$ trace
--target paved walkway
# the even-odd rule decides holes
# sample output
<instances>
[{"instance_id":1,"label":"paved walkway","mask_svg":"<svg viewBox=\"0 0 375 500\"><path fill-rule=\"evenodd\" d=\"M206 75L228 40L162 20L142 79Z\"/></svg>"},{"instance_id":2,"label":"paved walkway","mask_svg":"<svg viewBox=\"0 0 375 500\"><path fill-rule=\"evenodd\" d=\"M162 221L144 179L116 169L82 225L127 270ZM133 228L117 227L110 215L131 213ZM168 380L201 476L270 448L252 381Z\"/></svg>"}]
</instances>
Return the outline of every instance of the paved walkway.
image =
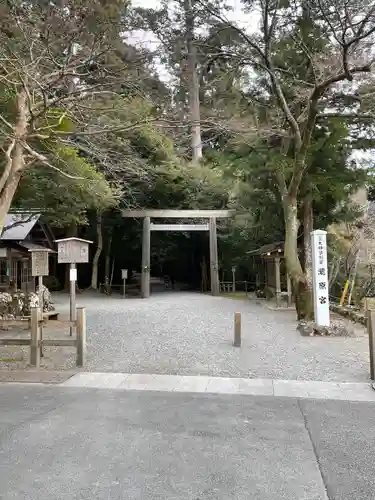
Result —
<instances>
[{"instance_id":1,"label":"paved walkway","mask_svg":"<svg viewBox=\"0 0 375 500\"><path fill-rule=\"evenodd\" d=\"M111 373L103 373L88 372L77 374L58 385L64 387L73 387L88 388L169 392L202 393L267 396L338 400L375 402L375 391L369 383L345 383L310 381L260 379L211 377L201 376L187 376Z\"/></svg>"},{"instance_id":2,"label":"paved walkway","mask_svg":"<svg viewBox=\"0 0 375 500\"><path fill-rule=\"evenodd\" d=\"M375 500L374 464L375 460L375 404L338 401L314 401L261 396L174 393L167 392L128 391L23 385L0 386L0 498L6 500L78 500L82 499L113 500Z\"/></svg>"}]
</instances>

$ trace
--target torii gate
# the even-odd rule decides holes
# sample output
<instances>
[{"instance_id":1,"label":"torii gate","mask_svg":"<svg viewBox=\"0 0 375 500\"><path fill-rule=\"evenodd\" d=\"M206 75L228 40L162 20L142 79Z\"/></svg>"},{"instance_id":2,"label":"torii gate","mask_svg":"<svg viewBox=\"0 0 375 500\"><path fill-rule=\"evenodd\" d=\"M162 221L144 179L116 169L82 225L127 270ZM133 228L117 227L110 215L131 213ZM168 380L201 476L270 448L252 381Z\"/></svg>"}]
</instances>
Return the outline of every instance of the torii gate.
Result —
<instances>
[{"instance_id":1,"label":"torii gate","mask_svg":"<svg viewBox=\"0 0 375 500\"><path fill-rule=\"evenodd\" d=\"M217 240L217 233L216 218L229 218L234 214L234 210L159 210L147 209L145 210L122 210L122 216L126 218L143 218L142 258L141 281L141 298L148 298L150 295L150 247L151 231L209 231L210 263L211 291L212 295L217 296L220 292ZM155 224L151 222L151 218L183 218L187 219L191 218L208 219L204 224Z\"/></svg>"}]
</instances>

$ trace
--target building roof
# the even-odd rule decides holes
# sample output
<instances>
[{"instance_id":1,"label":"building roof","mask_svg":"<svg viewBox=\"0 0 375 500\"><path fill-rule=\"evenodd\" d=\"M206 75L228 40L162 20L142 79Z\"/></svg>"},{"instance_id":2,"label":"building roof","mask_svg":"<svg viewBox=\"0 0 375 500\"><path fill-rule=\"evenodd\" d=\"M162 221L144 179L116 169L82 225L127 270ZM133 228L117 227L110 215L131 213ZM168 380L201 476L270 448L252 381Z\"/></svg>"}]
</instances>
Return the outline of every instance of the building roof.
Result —
<instances>
[{"instance_id":1,"label":"building roof","mask_svg":"<svg viewBox=\"0 0 375 500\"><path fill-rule=\"evenodd\" d=\"M92 241L83 239L76 237L69 237L67 238L59 239L55 240L55 243L58 243L70 241L76 241L78 242L91 244L94 242Z\"/></svg>"},{"instance_id":2,"label":"building roof","mask_svg":"<svg viewBox=\"0 0 375 500\"><path fill-rule=\"evenodd\" d=\"M40 218L40 214L30 213L10 213L5 217L4 226L4 231L0 238L1 241L23 241L28 235Z\"/></svg>"},{"instance_id":3,"label":"building roof","mask_svg":"<svg viewBox=\"0 0 375 500\"><path fill-rule=\"evenodd\" d=\"M284 248L284 242L282 241L278 241L280 242L277 242L265 245L255 250L247 252L247 255L251 255L258 256L263 255L274 252L283 252Z\"/></svg>"},{"instance_id":4,"label":"building roof","mask_svg":"<svg viewBox=\"0 0 375 500\"><path fill-rule=\"evenodd\" d=\"M52 249L48 248L43 245L38 244L30 241L21 241L17 243L21 246L29 251L38 250L43 250L49 252L54 252Z\"/></svg>"}]
</instances>

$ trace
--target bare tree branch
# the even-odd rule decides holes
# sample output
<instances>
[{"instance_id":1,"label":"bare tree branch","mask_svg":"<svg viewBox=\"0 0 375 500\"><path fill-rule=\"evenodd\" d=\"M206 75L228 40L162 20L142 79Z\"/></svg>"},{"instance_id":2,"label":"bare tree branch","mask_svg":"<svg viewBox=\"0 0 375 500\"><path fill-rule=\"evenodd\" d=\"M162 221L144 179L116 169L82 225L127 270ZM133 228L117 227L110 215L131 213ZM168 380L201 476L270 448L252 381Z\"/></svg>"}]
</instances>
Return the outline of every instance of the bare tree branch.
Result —
<instances>
[{"instance_id":1,"label":"bare tree branch","mask_svg":"<svg viewBox=\"0 0 375 500\"><path fill-rule=\"evenodd\" d=\"M11 171L12 167L12 161L11 154L15 146L16 142L14 138L10 143L6 151L5 150L6 163L5 168L1 175L0 182L0 192L1 192L5 185Z\"/></svg>"},{"instance_id":2,"label":"bare tree branch","mask_svg":"<svg viewBox=\"0 0 375 500\"><path fill-rule=\"evenodd\" d=\"M27 218L16 221L11 224L4 226L1 232L0 239L4 234L7 231L15 227L26 224L34 219L37 214L35 213L31 213ZM20 215L21 217L21 212ZM13 214L16 215L18 214Z\"/></svg>"},{"instance_id":3,"label":"bare tree branch","mask_svg":"<svg viewBox=\"0 0 375 500\"><path fill-rule=\"evenodd\" d=\"M30 147L27 143L22 143L23 147L33 156L39 161L43 163L45 165L61 174L63 176L70 179L75 180L83 180L83 177L73 176L63 171L49 162L47 157L39 153Z\"/></svg>"}]
</instances>

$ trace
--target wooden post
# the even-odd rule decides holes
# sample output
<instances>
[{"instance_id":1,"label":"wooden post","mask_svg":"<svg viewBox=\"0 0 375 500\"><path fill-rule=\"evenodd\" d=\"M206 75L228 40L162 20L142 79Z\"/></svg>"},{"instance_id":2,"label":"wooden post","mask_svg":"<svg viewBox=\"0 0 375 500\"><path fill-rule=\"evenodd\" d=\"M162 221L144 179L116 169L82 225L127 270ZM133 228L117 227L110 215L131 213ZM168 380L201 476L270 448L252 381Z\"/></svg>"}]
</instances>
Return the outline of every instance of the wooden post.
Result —
<instances>
[{"instance_id":1,"label":"wooden post","mask_svg":"<svg viewBox=\"0 0 375 500\"><path fill-rule=\"evenodd\" d=\"M123 282L123 299L127 298L126 297L126 280L128 277L128 269L122 269L121 271L121 275Z\"/></svg>"},{"instance_id":2,"label":"wooden post","mask_svg":"<svg viewBox=\"0 0 375 500\"><path fill-rule=\"evenodd\" d=\"M237 312L234 315L234 344L233 342L234 347L241 347L241 313Z\"/></svg>"},{"instance_id":3,"label":"wooden post","mask_svg":"<svg viewBox=\"0 0 375 500\"><path fill-rule=\"evenodd\" d=\"M41 318L40 313L40 309L36 307L31 308L31 332L30 355L30 362L31 366L38 368L40 367L40 330L39 321Z\"/></svg>"},{"instance_id":4,"label":"wooden post","mask_svg":"<svg viewBox=\"0 0 375 500\"><path fill-rule=\"evenodd\" d=\"M275 265L276 285L276 301L277 307L281 307L281 282L280 263L280 257L276 257L275 260Z\"/></svg>"},{"instance_id":5,"label":"wooden post","mask_svg":"<svg viewBox=\"0 0 375 500\"><path fill-rule=\"evenodd\" d=\"M370 377L373 382L375 379L375 341L374 337L375 333L375 310L368 309L367 314L367 326L369 341L369 348L370 370Z\"/></svg>"},{"instance_id":6,"label":"wooden post","mask_svg":"<svg viewBox=\"0 0 375 500\"><path fill-rule=\"evenodd\" d=\"M8 292L12 293L11 292L10 288L11 290L12 272L12 253L11 249L8 248L6 251L7 251L7 259L6 263L7 269L7 280Z\"/></svg>"},{"instance_id":7,"label":"wooden post","mask_svg":"<svg viewBox=\"0 0 375 500\"><path fill-rule=\"evenodd\" d=\"M44 304L43 297L43 288L42 290L43 284L43 276L38 276L38 291L39 307L41 311L41 319L43 319ZM42 342L43 337L43 333L42 324L40 327L40 339ZM40 345L40 356L43 357L43 346L41 342Z\"/></svg>"},{"instance_id":8,"label":"wooden post","mask_svg":"<svg viewBox=\"0 0 375 500\"><path fill-rule=\"evenodd\" d=\"M86 316L84 307L78 307L76 313L77 311L77 349L76 366L81 367L84 365L86 352Z\"/></svg>"},{"instance_id":9,"label":"wooden post","mask_svg":"<svg viewBox=\"0 0 375 500\"><path fill-rule=\"evenodd\" d=\"M236 276L235 278L236 272L236 268L234 265L232 268L232 291L235 292L236 292Z\"/></svg>"},{"instance_id":10,"label":"wooden post","mask_svg":"<svg viewBox=\"0 0 375 500\"><path fill-rule=\"evenodd\" d=\"M354 270L353 268L350 274L351 275L349 280L350 282L348 300L348 306L352 305L351 304L352 296L354 288L356 277L358 262L358 252L356 255L354 266Z\"/></svg>"},{"instance_id":11,"label":"wooden post","mask_svg":"<svg viewBox=\"0 0 375 500\"><path fill-rule=\"evenodd\" d=\"M144 217L143 226L142 252L142 259L141 282L141 298L148 298L150 295L150 242L150 233L151 225L150 216Z\"/></svg>"},{"instance_id":12,"label":"wooden post","mask_svg":"<svg viewBox=\"0 0 375 500\"><path fill-rule=\"evenodd\" d=\"M342 294L340 300L340 306L343 306L344 304L348 289L349 285L349 280L346 280Z\"/></svg>"},{"instance_id":13,"label":"wooden post","mask_svg":"<svg viewBox=\"0 0 375 500\"><path fill-rule=\"evenodd\" d=\"M287 295L288 307L291 307L292 305L292 286L291 279L289 273L287 273Z\"/></svg>"},{"instance_id":14,"label":"wooden post","mask_svg":"<svg viewBox=\"0 0 375 500\"><path fill-rule=\"evenodd\" d=\"M74 263L70 263L70 271L69 275L70 283L70 321L75 321L76 319L76 289L77 271L76 264ZM72 336L73 335L74 327L70 327L70 336Z\"/></svg>"},{"instance_id":15,"label":"wooden post","mask_svg":"<svg viewBox=\"0 0 375 500\"><path fill-rule=\"evenodd\" d=\"M217 296L220 294L219 285L219 279L218 258L217 237L217 233L216 218L211 217L209 221L209 232L210 254L210 267L211 287L211 291L212 295Z\"/></svg>"},{"instance_id":16,"label":"wooden post","mask_svg":"<svg viewBox=\"0 0 375 500\"><path fill-rule=\"evenodd\" d=\"M44 308L43 299L43 288L42 290L43 284L43 276L38 276L38 292L39 306L42 312L43 312Z\"/></svg>"}]
</instances>

